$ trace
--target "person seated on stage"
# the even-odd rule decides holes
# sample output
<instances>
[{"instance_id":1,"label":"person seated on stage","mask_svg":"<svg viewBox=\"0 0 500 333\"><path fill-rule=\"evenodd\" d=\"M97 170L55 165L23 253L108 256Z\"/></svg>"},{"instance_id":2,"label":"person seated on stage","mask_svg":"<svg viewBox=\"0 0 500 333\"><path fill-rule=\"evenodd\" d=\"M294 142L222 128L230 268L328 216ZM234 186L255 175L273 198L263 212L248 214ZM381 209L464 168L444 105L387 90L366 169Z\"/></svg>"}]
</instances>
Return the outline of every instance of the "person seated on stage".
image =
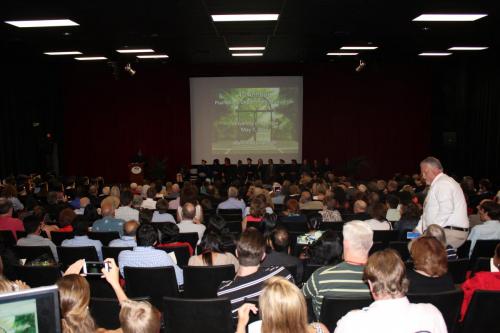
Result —
<instances>
[{"instance_id":1,"label":"person seated on stage","mask_svg":"<svg viewBox=\"0 0 500 333\"><path fill-rule=\"evenodd\" d=\"M123 225L126 221L114 217L115 210L111 204L107 203L103 203L101 206L101 212L102 218L95 221L92 225L92 232L118 232L122 237L123 233Z\"/></svg>"},{"instance_id":2,"label":"person seated on stage","mask_svg":"<svg viewBox=\"0 0 500 333\"><path fill-rule=\"evenodd\" d=\"M229 252L225 252L220 236L214 232L210 232L205 235L201 243L202 253L196 256L193 256L189 259L188 266L211 266L230 265L234 265L236 273L239 268L239 262L233 254Z\"/></svg>"},{"instance_id":3,"label":"person seated on stage","mask_svg":"<svg viewBox=\"0 0 500 333\"><path fill-rule=\"evenodd\" d=\"M74 221L74 238L64 240L61 244L62 247L80 247L91 246L95 247L99 260L101 261L103 260L102 251L102 245L101 241L97 240L90 239L88 236L89 228L89 221L85 217L81 216L77 216Z\"/></svg>"},{"instance_id":4,"label":"person seated on stage","mask_svg":"<svg viewBox=\"0 0 500 333\"><path fill-rule=\"evenodd\" d=\"M368 307L361 310L352 310L337 322L336 333L365 332L379 333L406 332L422 332L443 333L447 332L446 324L440 311L433 304L420 304L410 303L406 296L409 282L405 276L405 266L395 249L387 249L373 254L369 258L363 273L363 279L368 283L372 297L375 301Z\"/></svg>"},{"instance_id":5,"label":"person seated on stage","mask_svg":"<svg viewBox=\"0 0 500 333\"><path fill-rule=\"evenodd\" d=\"M245 231L247 227L247 222L262 222L264 215L266 212L265 207L265 203L261 199L256 197L251 202L250 207L250 211L249 215L245 216L243 220L242 221L242 231Z\"/></svg>"},{"instance_id":6,"label":"person seated on stage","mask_svg":"<svg viewBox=\"0 0 500 333\"><path fill-rule=\"evenodd\" d=\"M109 247L135 247L137 246L136 237L136 233L138 226L139 228L139 224L138 222L134 220L130 220L123 225L123 236L122 236L118 239L113 240L109 243Z\"/></svg>"},{"instance_id":7,"label":"person seated on stage","mask_svg":"<svg viewBox=\"0 0 500 333\"><path fill-rule=\"evenodd\" d=\"M138 221L139 219L139 211L131 207L133 198L134 196L132 192L128 190L120 192L120 202L121 206L115 210L115 218L120 219L127 221L133 220Z\"/></svg>"},{"instance_id":8,"label":"person seated on stage","mask_svg":"<svg viewBox=\"0 0 500 333\"><path fill-rule=\"evenodd\" d=\"M156 203L156 209L153 214L152 219L152 223L159 222L167 222L176 223L176 222L173 215L172 217L172 214L168 213L168 201L165 199L159 199Z\"/></svg>"}]
</instances>

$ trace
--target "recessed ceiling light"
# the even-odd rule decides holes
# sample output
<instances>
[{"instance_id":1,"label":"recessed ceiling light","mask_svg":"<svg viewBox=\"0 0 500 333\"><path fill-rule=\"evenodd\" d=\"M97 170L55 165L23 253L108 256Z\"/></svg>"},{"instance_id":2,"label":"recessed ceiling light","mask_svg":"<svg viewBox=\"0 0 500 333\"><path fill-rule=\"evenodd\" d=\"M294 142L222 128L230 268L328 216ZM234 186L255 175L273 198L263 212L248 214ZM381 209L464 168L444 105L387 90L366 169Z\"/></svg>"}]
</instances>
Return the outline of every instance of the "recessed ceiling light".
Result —
<instances>
[{"instance_id":1,"label":"recessed ceiling light","mask_svg":"<svg viewBox=\"0 0 500 333\"><path fill-rule=\"evenodd\" d=\"M116 51L120 53L151 53L156 52L152 49L117 49Z\"/></svg>"},{"instance_id":2,"label":"recessed ceiling light","mask_svg":"<svg viewBox=\"0 0 500 333\"><path fill-rule=\"evenodd\" d=\"M234 51L254 51L265 50L265 47L263 46L254 46L250 47L229 47L229 50Z\"/></svg>"},{"instance_id":3,"label":"recessed ceiling light","mask_svg":"<svg viewBox=\"0 0 500 333\"><path fill-rule=\"evenodd\" d=\"M488 49L488 47L467 47L462 46L458 47L452 47L447 50L454 51L475 51Z\"/></svg>"},{"instance_id":4,"label":"recessed ceiling light","mask_svg":"<svg viewBox=\"0 0 500 333\"><path fill-rule=\"evenodd\" d=\"M56 51L54 52L44 52L45 55L77 55L82 54L81 52L77 51Z\"/></svg>"},{"instance_id":5,"label":"recessed ceiling light","mask_svg":"<svg viewBox=\"0 0 500 333\"><path fill-rule=\"evenodd\" d=\"M488 15L486 14L423 14L413 19L413 21L441 21L445 22L454 21L475 21Z\"/></svg>"},{"instance_id":6,"label":"recessed ceiling light","mask_svg":"<svg viewBox=\"0 0 500 333\"><path fill-rule=\"evenodd\" d=\"M376 46L345 46L341 47L341 50L373 50L379 48Z\"/></svg>"},{"instance_id":7,"label":"recessed ceiling light","mask_svg":"<svg viewBox=\"0 0 500 333\"><path fill-rule=\"evenodd\" d=\"M263 53L232 53L232 56L237 57L244 57L259 56L263 56Z\"/></svg>"},{"instance_id":8,"label":"recessed ceiling light","mask_svg":"<svg viewBox=\"0 0 500 333\"><path fill-rule=\"evenodd\" d=\"M80 61L84 61L101 60L105 60L108 58L101 56L95 56L91 57L79 57L73 58Z\"/></svg>"},{"instance_id":9,"label":"recessed ceiling light","mask_svg":"<svg viewBox=\"0 0 500 333\"><path fill-rule=\"evenodd\" d=\"M447 52L422 52L424 53L420 53L419 56L448 56L452 54L453 53Z\"/></svg>"},{"instance_id":10,"label":"recessed ceiling light","mask_svg":"<svg viewBox=\"0 0 500 333\"><path fill-rule=\"evenodd\" d=\"M168 58L168 55L164 54L157 54L155 55L139 55L136 57L143 59L153 59L164 58Z\"/></svg>"},{"instance_id":11,"label":"recessed ceiling light","mask_svg":"<svg viewBox=\"0 0 500 333\"><path fill-rule=\"evenodd\" d=\"M330 52L326 54L329 56L355 56L359 54L356 52Z\"/></svg>"},{"instance_id":12,"label":"recessed ceiling light","mask_svg":"<svg viewBox=\"0 0 500 333\"><path fill-rule=\"evenodd\" d=\"M71 20L67 19L56 19L54 20L31 20L9 21L5 21L5 23L21 28L42 27L50 27L73 26L78 26L79 24Z\"/></svg>"},{"instance_id":13,"label":"recessed ceiling light","mask_svg":"<svg viewBox=\"0 0 500 333\"><path fill-rule=\"evenodd\" d=\"M247 21L274 21L278 20L279 14L224 14L222 15L211 15L212 18L214 22L226 22Z\"/></svg>"}]
</instances>

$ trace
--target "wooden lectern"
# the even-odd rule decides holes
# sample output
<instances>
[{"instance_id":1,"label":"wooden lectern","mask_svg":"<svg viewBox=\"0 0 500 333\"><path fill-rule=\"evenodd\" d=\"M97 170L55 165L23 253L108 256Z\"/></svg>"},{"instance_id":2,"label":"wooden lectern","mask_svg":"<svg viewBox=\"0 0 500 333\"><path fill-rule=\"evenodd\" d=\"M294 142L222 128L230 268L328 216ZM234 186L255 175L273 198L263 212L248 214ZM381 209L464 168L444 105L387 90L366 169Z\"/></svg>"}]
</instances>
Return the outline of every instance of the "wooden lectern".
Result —
<instances>
[{"instance_id":1,"label":"wooden lectern","mask_svg":"<svg viewBox=\"0 0 500 333\"><path fill-rule=\"evenodd\" d=\"M144 180L144 163L130 163L128 164L129 170L129 175L130 181L131 183L135 183L139 185L142 185Z\"/></svg>"}]
</instances>

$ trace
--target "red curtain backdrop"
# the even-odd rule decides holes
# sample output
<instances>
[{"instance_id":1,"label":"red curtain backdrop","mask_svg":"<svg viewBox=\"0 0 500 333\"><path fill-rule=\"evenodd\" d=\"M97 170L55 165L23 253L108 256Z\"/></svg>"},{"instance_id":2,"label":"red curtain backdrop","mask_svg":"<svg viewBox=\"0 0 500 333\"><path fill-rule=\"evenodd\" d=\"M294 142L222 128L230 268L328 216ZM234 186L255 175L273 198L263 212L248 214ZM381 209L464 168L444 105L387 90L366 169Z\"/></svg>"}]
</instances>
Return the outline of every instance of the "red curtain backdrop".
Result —
<instances>
[{"instance_id":1,"label":"red curtain backdrop","mask_svg":"<svg viewBox=\"0 0 500 333\"><path fill-rule=\"evenodd\" d=\"M357 157L366 157L368 164L359 175L363 177L389 176L396 172L415 172L418 168L418 162L429 153L431 132L430 125L431 95L430 82L425 72L415 68L388 66L370 69L360 73L355 73L352 64L328 64L306 65L281 64L201 65L191 66L185 65L137 66L137 74L133 77L122 76L118 81L113 77L111 69L104 64L77 64L66 69L64 89L65 104L64 117L63 162L65 174L94 176L101 175L112 181L128 181L127 163L140 147L148 159L166 159L168 175L172 177L180 166L188 166L191 162L189 83L189 76L303 75L304 79L303 118L303 157L311 160L329 157L334 166L340 166Z\"/></svg>"}]
</instances>

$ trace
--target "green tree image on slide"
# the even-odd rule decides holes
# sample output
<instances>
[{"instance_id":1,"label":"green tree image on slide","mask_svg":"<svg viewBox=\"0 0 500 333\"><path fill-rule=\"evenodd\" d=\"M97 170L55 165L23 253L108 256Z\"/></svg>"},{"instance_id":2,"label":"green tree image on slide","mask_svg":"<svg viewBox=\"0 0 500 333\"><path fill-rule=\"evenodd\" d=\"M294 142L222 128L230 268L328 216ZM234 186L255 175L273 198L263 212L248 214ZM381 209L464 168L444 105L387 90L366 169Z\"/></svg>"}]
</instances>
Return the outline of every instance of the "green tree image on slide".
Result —
<instances>
[{"instance_id":1,"label":"green tree image on slide","mask_svg":"<svg viewBox=\"0 0 500 333\"><path fill-rule=\"evenodd\" d=\"M0 333L38 333L36 306L36 300L26 300L17 302L4 304L0 306Z\"/></svg>"},{"instance_id":2,"label":"green tree image on slide","mask_svg":"<svg viewBox=\"0 0 500 333\"><path fill-rule=\"evenodd\" d=\"M233 88L220 91L215 102L215 120L213 124L212 139L212 152L226 154L242 154L254 151L269 154L298 153L298 108L297 101L298 89L293 87L273 88Z\"/></svg>"}]
</instances>

